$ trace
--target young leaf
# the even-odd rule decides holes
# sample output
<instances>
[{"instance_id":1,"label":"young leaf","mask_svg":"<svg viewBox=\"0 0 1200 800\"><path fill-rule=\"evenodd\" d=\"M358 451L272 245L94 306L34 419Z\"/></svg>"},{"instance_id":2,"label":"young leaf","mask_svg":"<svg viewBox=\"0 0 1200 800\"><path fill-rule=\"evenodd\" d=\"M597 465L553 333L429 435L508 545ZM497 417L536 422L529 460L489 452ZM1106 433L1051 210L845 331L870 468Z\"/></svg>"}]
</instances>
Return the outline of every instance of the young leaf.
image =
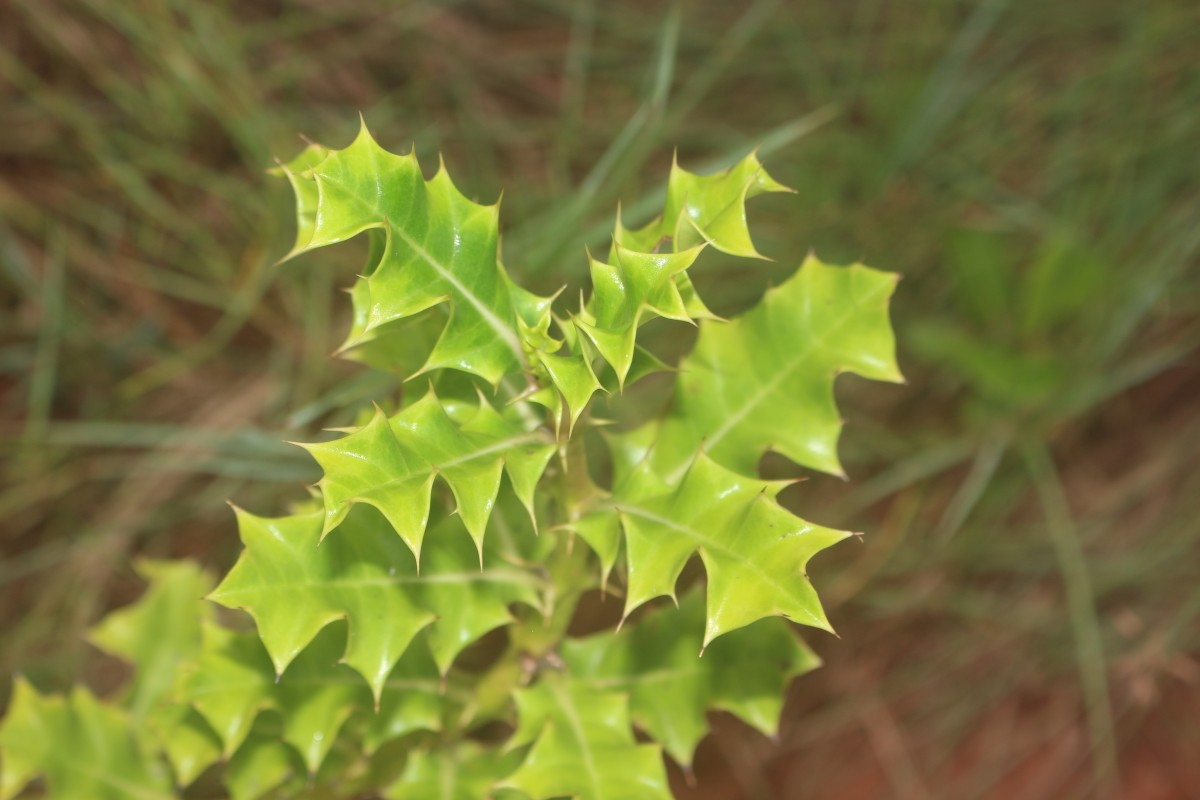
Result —
<instances>
[{"instance_id":1,"label":"young leaf","mask_svg":"<svg viewBox=\"0 0 1200 800\"><path fill-rule=\"evenodd\" d=\"M753 258L762 258L751 241L745 211L745 201L761 193L792 191L776 181L766 172L755 153L751 153L729 169L712 175L698 175L682 169L674 160L669 178L666 205L662 215L641 229L631 230L624 228L618 213L615 243L646 252L655 252L663 239L670 239L675 252L681 251L703 242L732 255Z\"/></svg>"},{"instance_id":2,"label":"young leaf","mask_svg":"<svg viewBox=\"0 0 1200 800\"><path fill-rule=\"evenodd\" d=\"M676 281L694 262L703 247L699 245L677 253L643 253L614 243L611 264L589 258L594 295L588 305L573 321L616 373L618 385L623 386L634 362L637 329L648 316L659 316L682 321L691 321L692 317L681 296Z\"/></svg>"},{"instance_id":3,"label":"young leaf","mask_svg":"<svg viewBox=\"0 0 1200 800\"><path fill-rule=\"evenodd\" d=\"M348 620L349 635L342 661L365 678L378 702L387 676L418 632L430 625L428 641L435 660L444 673L461 650L484 633L511 620L510 603L538 604L538 580L533 573L502 564L494 554L484 553L483 570L468 540L447 530L428 547L425 569L419 575L412 556L376 513L363 509L347 517L339 534L320 543L323 516L319 513L267 519L238 510L239 527L245 548L237 563L210 597L226 607L246 609L254 619L277 672L282 674L289 664L325 626L338 619Z\"/></svg>"},{"instance_id":4,"label":"young leaf","mask_svg":"<svg viewBox=\"0 0 1200 800\"><path fill-rule=\"evenodd\" d=\"M592 687L548 673L537 685L516 694L519 724L508 746L512 748L534 742L519 770L501 785L521 790L537 800L566 797L582 800L671 800L660 749L653 745L638 745L634 738L629 715L628 696L613 692L597 692Z\"/></svg>"},{"instance_id":5,"label":"young leaf","mask_svg":"<svg viewBox=\"0 0 1200 800\"><path fill-rule=\"evenodd\" d=\"M565 642L560 653L575 682L599 692L628 692L632 722L661 744L679 764L689 768L696 745L707 731L706 710L715 709L728 711L765 734L775 735L783 705L783 693L791 679L819 666L819 659L805 646L782 619L766 619L715 642L699 657L700 633L705 613L702 592L694 591L683 600L678 610L667 606L616 632L607 632Z\"/></svg>"},{"instance_id":6,"label":"young leaf","mask_svg":"<svg viewBox=\"0 0 1200 800\"><path fill-rule=\"evenodd\" d=\"M792 278L768 293L757 307L730 323L704 323L695 350L681 364L675 392L675 409L662 425L653 456L654 469L671 480L682 473L699 447L717 462L741 474L754 475L761 456L771 449L802 465L838 475L843 473L837 454L837 441L842 424L833 396L834 378L846 370L873 380L896 382L903 380L896 363L894 337L888 318L888 302L899 276L858 265L843 268L827 266L811 255Z\"/></svg>"},{"instance_id":7,"label":"young leaf","mask_svg":"<svg viewBox=\"0 0 1200 800\"><path fill-rule=\"evenodd\" d=\"M15 684L11 704L0 731L0 753L4 768L0 780L0 800L12 799L37 775L44 775L52 796L101 800L167 800L173 796L165 770L143 752L130 720L124 712L99 702L86 689L76 688L67 696L43 696L21 678Z\"/></svg>"}]
</instances>

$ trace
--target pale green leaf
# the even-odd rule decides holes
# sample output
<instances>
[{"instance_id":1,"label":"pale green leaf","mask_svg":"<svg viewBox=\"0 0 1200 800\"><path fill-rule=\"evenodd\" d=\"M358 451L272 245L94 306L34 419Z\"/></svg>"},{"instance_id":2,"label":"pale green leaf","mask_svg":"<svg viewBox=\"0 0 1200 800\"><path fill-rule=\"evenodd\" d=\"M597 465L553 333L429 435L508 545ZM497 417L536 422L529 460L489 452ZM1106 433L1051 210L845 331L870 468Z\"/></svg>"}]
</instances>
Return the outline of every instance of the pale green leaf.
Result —
<instances>
[{"instance_id":1,"label":"pale green leaf","mask_svg":"<svg viewBox=\"0 0 1200 800\"><path fill-rule=\"evenodd\" d=\"M695 459L675 489L656 494L659 485L653 472L643 471L645 482L630 476L608 504L619 517L624 531L628 568L625 614L657 596L675 597L675 583L692 553L699 552L708 576L705 646L718 636L768 616L783 615L806 625L831 630L805 569L810 557L851 534L807 523L779 505L775 497L785 484L755 479L730 471L702 453Z\"/></svg>"},{"instance_id":2,"label":"pale green leaf","mask_svg":"<svg viewBox=\"0 0 1200 800\"><path fill-rule=\"evenodd\" d=\"M590 258L593 295L588 305L575 319L575 323L615 372L619 386L623 386L633 364L638 329L645 319L656 316L683 321L692 321L688 309L680 293L676 281L695 261L703 246L696 246L677 253L642 253L614 243L610 264Z\"/></svg>"},{"instance_id":3,"label":"pale green leaf","mask_svg":"<svg viewBox=\"0 0 1200 800\"><path fill-rule=\"evenodd\" d=\"M777 733L784 691L792 678L817 667L820 660L797 637L786 622L777 618L763 620L712 643L700 658L701 632L705 615L703 592L695 591L686 596L678 610L667 606L618 631L565 641L560 652L574 681L597 692L628 692L632 721L659 743L679 764L690 766L695 747L708 730L705 711L715 709L726 710L769 736Z\"/></svg>"},{"instance_id":4,"label":"pale green leaf","mask_svg":"<svg viewBox=\"0 0 1200 800\"><path fill-rule=\"evenodd\" d=\"M222 756L222 742L203 716L191 706L179 703L165 703L154 708L147 716L142 734L147 750L160 749L171 764L178 786L188 786L206 769L220 760Z\"/></svg>"},{"instance_id":5,"label":"pale green leaf","mask_svg":"<svg viewBox=\"0 0 1200 800\"><path fill-rule=\"evenodd\" d=\"M0 758L4 767L0 777L0 800L13 799L34 777L43 776L53 797L75 800L166 800L173 797L164 765L149 757L142 749L131 720L124 711L101 703L84 688L76 688L67 696L43 696L22 678L15 682L11 704L0 730Z\"/></svg>"},{"instance_id":6,"label":"pale green leaf","mask_svg":"<svg viewBox=\"0 0 1200 800\"><path fill-rule=\"evenodd\" d=\"M178 665L196 654L200 646L202 621L210 618L210 608L199 602L212 587L213 579L197 565L187 561L175 562L143 560L136 563L137 573L151 584L136 603L108 614L90 633L89 638L96 646L136 666L137 672L127 691L125 703L135 717L142 717L171 691Z\"/></svg>"},{"instance_id":7,"label":"pale green leaf","mask_svg":"<svg viewBox=\"0 0 1200 800\"><path fill-rule=\"evenodd\" d=\"M435 660L444 673L462 649L483 634L512 620L508 607L515 602L537 606L539 579L532 572L504 564L495 552L484 550L483 569L470 541L452 517L426 549L426 562L419 574L412 556L377 513L364 508L348 516L339 534L320 542L323 516L319 513L269 519L238 511L239 526L245 549L234 568L210 597L226 607L246 609L255 619L260 635L279 674L327 624L342 618L349 623L349 638L341 660L363 676L378 699L387 676L418 632L430 625L427 639Z\"/></svg>"},{"instance_id":8,"label":"pale green leaf","mask_svg":"<svg viewBox=\"0 0 1200 800\"><path fill-rule=\"evenodd\" d=\"M298 236L292 255L345 240L367 230L382 230L386 242L370 273L361 279L366 288L355 293L360 334L444 303L450 310L443 330L423 369L452 368L475 374L495 386L507 374L520 369L523 356L517 329L517 315L524 298L514 301L513 287L498 260L498 205L485 206L470 201L453 185L443 165L427 182L414 155L399 156L382 149L363 126L353 144L341 150L328 150L320 160L310 151L284 169L297 192Z\"/></svg>"},{"instance_id":9,"label":"pale green leaf","mask_svg":"<svg viewBox=\"0 0 1200 800\"><path fill-rule=\"evenodd\" d=\"M680 168L676 159L673 163L668 182L667 198L663 214L642 229L632 230L624 228L619 218L614 238L617 243L638 250L652 252L659 248L664 239L670 239L675 250L679 251L705 241L717 249L736 256L762 258L751 241L746 217L745 204L747 199L766 192L792 191L772 179L762 166L754 152L726 170L710 175L699 175Z\"/></svg>"},{"instance_id":10,"label":"pale green leaf","mask_svg":"<svg viewBox=\"0 0 1200 800\"><path fill-rule=\"evenodd\" d=\"M551 674L544 674L539 683L516 694L519 722L508 747L533 744L519 770L503 784L523 791L536 799L571 797L580 800L667 800L671 797L659 746L637 744L632 732L627 695L614 692L598 692L593 687Z\"/></svg>"},{"instance_id":11,"label":"pale green leaf","mask_svg":"<svg viewBox=\"0 0 1200 800\"><path fill-rule=\"evenodd\" d=\"M835 376L849 371L870 379L895 382L903 380L896 364L894 336L888 318L888 302L899 276L861 266L831 267L810 256L794 276L767 294L757 307L730 323L704 322L694 351L682 362L676 384L674 409L663 424L653 454L654 468L671 481L682 473L699 447L728 468L752 476L763 453L771 449L802 465L835 474L843 474L836 450L842 423L832 394Z\"/></svg>"},{"instance_id":12,"label":"pale green leaf","mask_svg":"<svg viewBox=\"0 0 1200 800\"><path fill-rule=\"evenodd\" d=\"M385 792L387 800L516 800L524 796L510 790L493 789L499 782L513 773L520 763L523 753L516 751L502 752L497 749L489 749L467 742L457 747L411 753L400 779Z\"/></svg>"},{"instance_id":13,"label":"pale green leaf","mask_svg":"<svg viewBox=\"0 0 1200 800\"><path fill-rule=\"evenodd\" d=\"M296 750L309 772L314 774L324 761L344 724L354 715L366 716L364 747L371 753L384 743L412 731L439 729L444 695L436 666L429 655L416 648L408 652L384 682L377 710L368 688L354 671L336 661L345 648L345 633L327 627L289 666L277 680L270 658L257 636L232 632L216 626L206 626L204 651L191 672L181 681L181 699L192 705L217 734L225 758L242 750L262 711L275 711L283 722L281 740Z\"/></svg>"},{"instance_id":14,"label":"pale green leaf","mask_svg":"<svg viewBox=\"0 0 1200 800\"><path fill-rule=\"evenodd\" d=\"M295 751L280 741L255 735L250 738L229 761L224 774L224 782L232 800L258 800L303 772L303 765L299 763Z\"/></svg>"},{"instance_id":15,"label":"pale green leaf","mask_svg":"<svg viewBox=\"0 0 1200 800\"><path fill-rule=\"evenodd\" d=\"M368 424L333 442L303 445L324 469L325 475L319 484L325 505L322 538L342 523L354 503L371 505L381 512L419 560L430 511L431 493L435 478L440 476L455 495L457 510L481 553L485 531L499 488L502 473L506 472L515 491L532 514L533 491L555 449L544 432L533 430L497 412L481 398L477 408L464 423L452 419L432 389L422 399L388 419L380 410Z\"/></svg>"}]
</instances>

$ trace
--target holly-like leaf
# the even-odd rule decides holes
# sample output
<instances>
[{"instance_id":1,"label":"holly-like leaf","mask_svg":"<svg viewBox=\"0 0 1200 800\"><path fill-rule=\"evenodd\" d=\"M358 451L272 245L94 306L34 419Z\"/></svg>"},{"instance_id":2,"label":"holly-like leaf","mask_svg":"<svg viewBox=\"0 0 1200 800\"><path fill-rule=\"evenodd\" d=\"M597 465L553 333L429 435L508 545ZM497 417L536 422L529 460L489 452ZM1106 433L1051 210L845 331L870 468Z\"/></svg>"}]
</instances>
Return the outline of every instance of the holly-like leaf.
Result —
<instances>
[{"instance_id":1,"label":"holly-like leaf","mask_svg":"<svg viewBox=\"0 0 1200 800\"><path fill-rule=\"evenodd\" d=\"M788 190L767 174L753 153L726 171L711 175L699 175L686 171L673 162L663 214L639 230L625 229L619 213L612 247L606 262L589 257L593 296L573 321L614 371L619 389L624 386L636 356L636 334L641 323L655 316L684 321L716 318L699 298L686 271L707 244L736 256L761 258L751 241L746 221L745 200L760 193Z\"/></svg>"},{"instance_id":2,"label":"holly-like leaf","mask_svg":"<svg viewBox=\"0 0 1200 800\"><path fill-rule=\"evenodd\" d=\"M537 607L539 580L534 573L504 564L495 552L483 551L483 569L468 538L455 534L456 518L448 518L445 531L427 546L424 568L419 574L412 556L377 512L363 508L348 516L338 534L321 542L322 513L268 519L238 510L239 527L245 548L237 563L210 597L226 607L245 609L253 618L276 670L280 674L323 628L335 620L346 619L350 628L343 661L366 679L378 702L387 676L418 632L429 626L427 638L433 657L444 674L461 650L481 635L512 620L508 607L517 602Z\"/></svg>"},{"instance_id":3,"label":"holly-like leaf","mask_svg":"<svg viewBox=\"0 0 1200 800\"><path fill-rule=\"evenodd\" d=\"M410 754L404 771L399 780L386 791L385 796L389 800L515 800L525 796L509 790L493 788L519 766L523 753L516 751L503 752L498 749L488 749L468 742L454 748L444 748L431 751L417 751Z\"/></svg>"},{"instance_id":4,"label":"holly-like leaf","mask_svg":"<svg viewBox=\"0 0 1200 800\"><path fill-rule=\"evenodd\" d=\"M783 704L783 693L791 679L820 665L817 656L801 642L785 621L777 618L763 620L712 643L700 658L701 631L705 615L703 591L690 592L677 609L668 606L616 631L565 641L560 653L574 681L598 692L628 692L632 721L655 740L680 764L689 768L697 744L707 731L706 710L719 709L731 713L767 735L776 735Z\"/></svg>"},{"instance_id":5,"label":"holly-like leaf","mask_svg":"<svg viewBox=\"0 0 1200 800\"><path fill-rule=\"evenodd\" d=\"M122 710L101 703L85 689L76 688L67 696L43 696L25 681L17 679L11 704L0 731L0 757L4 766L0 778L0 800L12 799L35 777L44 775L51 797L97 800L167 800L174 796L164 766L152 759L143 751L130 719Z\"/></svg>"},{"instance_id":6,"label":"holly-like leaf","mask_svg":"<svg viewBox=\"0 0 1200 800\"><path fill-rule=\"evenodd\" d=\"M654 251L664 239L669 239L676 252L706 241L717 249L735 256L762 258L751 241L746 215L745 204L748 199L763 193L793 191L775 181L766 171L753 151L736 164L724 171L709 175L699 175L683 169L674 160L668 182L667 198L663 214L641 229L631 230L624 228L619 217L615 237L616 243L648 252Z\"/></svg>"},{"instance_id":7,"label":"holly-like leaf","mask_svg":"<svg viewBox=\"0 0 1200 800\"><path fill-rule=\"evenodd\" d=\"M402 156L388 152L374 141L364 124L352 145L340 150L310 149L284 167L297 197L298 235L291 256L339 242L368 230L381 230L384 236L383 248L355 294L359 336L392 322L445 303L449 312L446 324L423 369L453 368L474 374L495 386L507 374L521 369L523 356L517 325L518 311L534 311L542 301L514 287L498 261L498 204L484 206L467 199L453 184L444 166L427 182L413 153Z\"/></svg>"},{"instance_id":8,"label":"holly-like leaf","mask_svg":"<svg viewBox=\"0 0 1200 800\"><path fill-rule=\"evenodd\" d=\"M589 258L593 290L590 302L576 317L574 322L616 374L619 387L623 387L634 361L637 331L643 321L656 316L682 321L692 321L692 317L679 291L677 280L694 262L704 245L700 245L675 253L643 253L614 243L610 264Z\"/></svg>"},{"instance_id":9,"label":"holly-like leaf","mask_svg":"<svg viewBox=\"0 0 1200 800\"><path fill-rule=\"evenodd\" d=\"M848 371L870 379L893 382L903 381L896 363L894 336L888 317L888 302L899 276L861 266L831 267L810 256L792 278L768 293L756 308L730 323L703 323L695 350L682 362L677 380L674 410L662 425L653 454L654 468L671 482L687 467L697 449L703 448L714 460L742 474L754 475L763 453L771 449L802 465L838 475L843 474L836 450L842 423L832 392L835 377Z\"/></svg>"},{"instance_id":10,"label":"holly-like leaf","mask_svg":"<svg viewBox=\"0 0 1200 800\"><path fill-rule=\"evenodd\" d=\"M284 721L282 738L299 752L310 772L315 772L347 719L359 708L370 708L370 695L350 668L336 664L339 641L336 632L330 630L316 640L277 680L270 660L256 635L233 632L215 625L207 625L203 653L183 682L181 698L195 707L221 739L226 758L238 751L246 740L261 710L277 710Z\"/></svg>"},{"instance_id":11,"label":"holly-like leaf","mask_svg":"<svg viewBox=\"0 0 1200 800\"><path fill-rule=\"evenodd\" d=\"M566 797L582 800L667 800L671 799L660 749L657 745L638 745L634 739L629 713L628 696L615 692L597 692L594 687L552 674L545 674L537 684L516 694L519 722L507 747L513 748L533 743L520 769L501 786L519 789L537 800Z\"/></svg>"},{"instance_id":12,"label":"holly-like leaf","mask_svg":"<svg viewBox=\"0 0 1200 800\"><path fill-rule=\"evenodd\" d=\"M628 567L625 615L657 596L675 597L675 584L688 559L698 550L707 572L707 614L704 647L720 635L768 616L783 615L803 624L831 630L805 569L812 556L851 534L806 522L779 505L775 497L788 483L763 481L730 471L702 453L695 458L676 488L660 494L662 483L655 472L646 468L625 480L611 499L596 515L617 514L623 527Z\"/></svg>"},{"instance_id":13,"label":"holly-like leaf","mask_svg":"<svg viewBox=\"0 0 1200 800\"><path fill-rule=\"evenodd\" d=\"M499 489L502 473L506 473L514 490L532 516L534 489L555 449L546 434L498 413L481 398L476 410L463 409L466 422L455 422L431 389L422 399L388 419L380 410L368 424L333 442L304 445L326 472L320 483L325 507L321 539L344 521L353 504L368 504L380 510L419 561L430 511L430 497L435 478L440 476L454 493L458 513L477 545L481 564L484 535Z\"/></svg>"},{"instance_id":14,"label":"holly-like leaf","mask_svg":"<svg viewBox=\"0 0 1200 800\"><path fill-rule=\"evenodd\" d=\"M438 729L445 696L436 666L429 655L416 648L409 651L384 682L377 709L368 688L356 673L337 659L345 648L345 634L333 628L325 628L277 679L271 659L257 636L207 625L203 653L181 682L180 700L191 705L218 736L221 754L226 758L242 750L263 710L275 711L283 722L280 740L295 749L311 775L322 765L344 724L355 714L365 716L364 744L367 752L373 752L384 743L412 731Z\"/></svg>"},{"instance_id":15,"label":"holly-like leaf","mask_svg":"<svg viewBox=\"0 0 1200 800\"><path fill-rule=\"evenodd\" d=\"M90 640L103 650L136 666L138 671L127 691L126 705L135 717L142 717L171 691L178 665L194 656L199 650L201 639L201 622L210 618L209 607L199 601L213 586L213 579L194 563L185 561L174 562L142 560L136 563L137 572L150 584L144 595L134 604L110 613L90 632Z\"/></svg>"}]
</instances>

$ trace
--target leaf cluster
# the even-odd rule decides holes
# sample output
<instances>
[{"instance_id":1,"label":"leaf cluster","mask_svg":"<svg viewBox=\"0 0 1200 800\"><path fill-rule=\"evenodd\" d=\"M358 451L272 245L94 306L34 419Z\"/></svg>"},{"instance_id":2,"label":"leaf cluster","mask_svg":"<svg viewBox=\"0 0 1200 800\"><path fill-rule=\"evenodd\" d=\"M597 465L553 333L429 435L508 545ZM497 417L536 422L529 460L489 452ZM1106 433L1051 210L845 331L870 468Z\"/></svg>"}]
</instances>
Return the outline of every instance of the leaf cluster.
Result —
<instances>
[{"instance_id":1,"label":"leaf cluster","mask_svg":"<svg viewBox=\"0 0 1200 800\"><path fill-rule=\"evenodd\" d=\"M82 688L65 697L46 696L21 680L0 733L0 800L13 796L39 775L59 797L164 797L215 790L235 798L382 795L394 798L669 798L663 755L688 768L711 710L721 709L770 734L778 724L784 686L818 662L787 621L830 629L806 570L812 556L849 535L805 521L777 502L787 482L760 479L757 464L771 450L804 467L840 474L834 378L846 370L874 380L899 381L887 305L897 277L862 266L830 267L810 255L795 274L737 320L717 319L700 297L688 272L708 249L749 260L761 258L750 237L745 202L761 193L785 191L751 154L721 174L695 175L673 164L662 215L638 230L617 223L607 257L587 256L592 292L574 304L527 291L512 280L500 257L499 206L475 203L456 188L443 165L427 180L413 154L393 155L363 130L341 151L314 145L277 170L294 188L299 216L295 256L366 234L369 260L350 292L354 318L342 354L402 372L410 389L392 410L379 408L332 440L303 445L325 472L310 498L281 518L236 511L244 552L219 584L188 562L140 564L150 588L138 603L109 615L92 633L95 645L137 667L122 696L103 703ZM678 366L672 400L662 415L628 431L587 436L597 395L616 405L627 387L667 366L642 346L639 333L658 320L700 327L696 347ZM569 633L582 596L595 587L624 601L618 629L582 637ZM705 581L680 579L686 565L698 555ZM640 610L659 596L676 602Z\"/></svg>"}]
</instances>

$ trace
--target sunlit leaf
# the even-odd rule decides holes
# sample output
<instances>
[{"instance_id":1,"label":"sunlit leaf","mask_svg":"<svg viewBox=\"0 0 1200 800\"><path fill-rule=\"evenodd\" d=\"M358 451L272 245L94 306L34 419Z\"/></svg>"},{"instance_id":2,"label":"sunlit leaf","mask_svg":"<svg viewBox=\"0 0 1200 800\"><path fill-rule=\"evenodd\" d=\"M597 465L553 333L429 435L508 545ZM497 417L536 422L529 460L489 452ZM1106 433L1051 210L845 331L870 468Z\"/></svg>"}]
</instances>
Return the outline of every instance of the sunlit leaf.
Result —
<instances>
[{"instance_id":1,"label":"sunlit leaf","mask_svg":"<svg viewBox=\"0 0 1200 800\"><path fill-rule=\"evenodd\" d=\"M861 266L831 267L810 256L792 278L769 292L758 306L730 323L704 322L695 349L680 365L673 411L663 424L652 456L656 471L672 480L680 476L699 448L719 463L742 474L755 475L760 457L770 449L800 464L834 474L843 474L836 447L843 422L835 404L833 386L837 374L851 372L873 380L896 382L903 380L896 364L894 338L888 315L888 303L899 276Z\"/></svg>"},{"instance_id":2,"label":"sunlit leaf","mask_svg":"<svg viewBox=\"0 0 1200 800\"><path fill-rule=\"evenodd\" d=\"M248 610L257 623L259 633L279 674L328 624L345 618L350 630L342 661L364 676L378 700L386 678L419 631L429 626L428 642L435 660L444 673L461 650L487 631L511 621L510 604L538 605L538 576L502 562L496 554L484 551L482 568L473 546L452 519L428 547L420 574L412 556L379 515L367 508L348 516L338 534L321 541L323 515L319 513L269 519L238 510L239 526L245 548L238 562L210 597L224 606Z\"/></svg>"},{"instance_id":3,"label":"sunlit leaf","mask_svg":"<svg viewBox=\"0 0 1200 800\"><path fill-rule=\"evenodd\" d=\"M481 553L484 535L504 472L531 514L534 489L555 449L544 433L532 430L498 413L483 400L465 423L453 421L433 391L389 419L379 410L369 424L331 442L304 445L326 472L319 485L326 505L321 538L343 523L352 505L361 503L377 507L416 556L420 559L435 478L440 476L451 488L457 504L457 510Z\"/></svg>"},{"instance_id":4,"label":"sunlit leaf","mask_svg":"<svg viewBox=\"0 0 1200 800\"><path fill-rule=\"evenodd\" d=\"M431 179L425 180L414 154L400 156L386 151L375 142L364 125L354 143L341 150L309 150L284 168L297 195L298 235L292 256L342 241L368 230L381 230L385 238L382 251L354 297L360 312L359 335L441 304L448 305L447 322L423 369L452 368L474 374L494 385L521 366L522 352L516 320L521 301L514 302L513 287L498 260L498 205L483 206L466 198L453 184L443 165Z\"/></svg>"},{"instance_id":5,"label":"sunlit leaf","mask_svg":"<svg viewBox=\"0 0 1200 800\"><path fill-rule=\"evenodd\" d=\"M618 516L624 533L628 571L625 605L626 614L657 596L675 597L676 581L692 554L699 552L707 574L707 616L704 639L705 647L718 636L769 616L784 615L794 621L826 630L831 629L806 571L808 561L817 553L851 534L806 522L780 506L775 497L786 484L752 479L724 468L703 453L694 460L676 488L660 495L654 473L648 471L645 487L632 478L614 494L606 513Z\"/></svg>"}]
</instances>

